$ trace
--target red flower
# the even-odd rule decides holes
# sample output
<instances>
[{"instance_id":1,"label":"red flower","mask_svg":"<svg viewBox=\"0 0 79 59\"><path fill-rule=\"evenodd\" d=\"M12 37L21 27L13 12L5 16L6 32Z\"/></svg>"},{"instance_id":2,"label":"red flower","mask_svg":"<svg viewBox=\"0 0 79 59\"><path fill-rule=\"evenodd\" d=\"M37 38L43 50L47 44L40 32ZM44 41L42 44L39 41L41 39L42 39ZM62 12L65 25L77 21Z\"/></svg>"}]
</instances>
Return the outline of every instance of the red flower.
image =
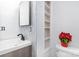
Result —
<instances>
[{"instance_id":1,"label":"red flower","mask_svg":"<svg viewBox=\"0 0 79 59\"><path fill-rule=\"evenodd\" d=\"M65 38L65 35L64 37L65 33L61 32L59 36L60 39Z\"/></svg>"},{"instance_id":2,"label":"red flower","mask_svg":"<svg viewBox=\"0 0 79 59\"><path fill-rule=\"evenodd\" d=\"M70 34L71 33L66 33L66 37L64 37L71 41L72 37Z\"/></svg>"},{"instance_id":3,"label":"red flower","mask_svg":"<svg viewBox=\"0 0 79 59\"><path fill-rule=\"evenodd\" d=\"M68 39L68 41L71 41L72 37L70 34L71 33L67 33L61 32L59 36L59 39Z\"/></svg>"}]
</instances>

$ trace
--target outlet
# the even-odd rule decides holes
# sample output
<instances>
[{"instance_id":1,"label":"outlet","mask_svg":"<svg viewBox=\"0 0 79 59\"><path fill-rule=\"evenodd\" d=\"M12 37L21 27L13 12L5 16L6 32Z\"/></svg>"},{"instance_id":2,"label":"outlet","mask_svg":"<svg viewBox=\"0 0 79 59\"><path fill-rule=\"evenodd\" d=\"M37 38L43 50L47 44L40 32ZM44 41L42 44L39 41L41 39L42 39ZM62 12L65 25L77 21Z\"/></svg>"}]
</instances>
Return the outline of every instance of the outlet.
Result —
<instances>
[{"instance_id":1,"label":"outlet","mask_svg":"<svg viewBox=\"0 0 79 59\"><path fill-rule=\"evenodd\" d=\"M5 27L4 26L0 26L0 31L5 31Z\"/></svg>"}]
</instances>

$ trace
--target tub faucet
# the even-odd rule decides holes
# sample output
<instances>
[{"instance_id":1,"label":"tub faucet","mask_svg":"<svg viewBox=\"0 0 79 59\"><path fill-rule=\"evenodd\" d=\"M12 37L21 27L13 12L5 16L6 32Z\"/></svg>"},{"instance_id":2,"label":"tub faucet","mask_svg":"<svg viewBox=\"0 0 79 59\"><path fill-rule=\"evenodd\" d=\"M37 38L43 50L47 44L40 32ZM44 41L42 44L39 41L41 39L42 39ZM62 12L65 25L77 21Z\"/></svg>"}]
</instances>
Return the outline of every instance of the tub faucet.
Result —
<instances>
[{"instance_id":1,"label":"tub faucet","mask_svg":"<svg viewBox=\"0 0 79 59\"><path fill-rule=\"evenodd\" d=\"M23 40L24 42L25 39L23 35L23 34L19 34L16 36L20 36L21 35L21 40Z\"/></svg>"}]
</instances>

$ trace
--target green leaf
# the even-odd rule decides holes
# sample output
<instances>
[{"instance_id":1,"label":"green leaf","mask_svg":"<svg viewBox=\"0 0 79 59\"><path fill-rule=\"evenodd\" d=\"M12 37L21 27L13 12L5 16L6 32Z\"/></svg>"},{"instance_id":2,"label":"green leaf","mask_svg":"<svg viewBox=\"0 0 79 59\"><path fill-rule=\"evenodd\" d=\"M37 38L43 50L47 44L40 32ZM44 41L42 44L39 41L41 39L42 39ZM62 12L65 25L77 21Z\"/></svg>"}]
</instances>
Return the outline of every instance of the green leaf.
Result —
<instances>
[{"instance_id":1,"label":"green leaf","mask_svg":"<svg viewBox=\"0 0 79 59\"><path fill-rule=\"evenodd\" d=\"M67 39L64 39L64 43L67 43Z\"/></svg>"},{"instance_id":2,"label":"green leaf","mask_svg":"<svg viewBox=\"0 0 79 59\"><path fill-rule=\"evenodd\" d=\"M61 39L61 42L68 43L68 39Z\"/></svg>"}]
</instances>

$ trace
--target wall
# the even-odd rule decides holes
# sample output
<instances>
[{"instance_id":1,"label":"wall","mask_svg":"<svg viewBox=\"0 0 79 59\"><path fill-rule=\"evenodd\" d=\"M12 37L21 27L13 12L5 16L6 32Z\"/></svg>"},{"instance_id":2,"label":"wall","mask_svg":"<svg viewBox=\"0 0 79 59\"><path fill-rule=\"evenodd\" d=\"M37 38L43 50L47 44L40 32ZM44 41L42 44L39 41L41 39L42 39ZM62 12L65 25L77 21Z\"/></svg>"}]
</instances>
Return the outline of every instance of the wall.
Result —
<instances>
[{"instance_id":1,"label":"wall","mask_svg":"<svg viewBox=\"0 0 79 59\"><path fill-rule=\"evenodd\" d=\"M79 49L79 43L78 45L79 41L79 25L78 27L79 23L79 2L78 1L74 2L76 1L72 2L74 1L70 2L69 1L67 2L63 1L65 2L62 1L58 2L54 1L53 4L53 40L56 44L57 42L58 44L59 40L58 36L60 32L68 32L72 34L73 39L72 40L74 41L71 42L71 46L78 47Z\"/></svg>"},{"instance_id":2,"label":"wall","mask_svg":"<svg viewBox=\"0 0 79 59\"><path fill-rule=\"evenodd\" d=\"M51 40L50 43L51 47L50 54L51 57L55 57L56 56L55 52L56 54L56 44L57 40L53 39L57 37L53 37L56 36L55 33L57 31L53 30L58 27L53 27L55 26L53 16L54 18L54 11L52 10L54 10L53 6L54 8L53 4L53 0L51 3L51 15L50 22L51 20L50 25L51 25L50 28L50 32L51 30L50 34L51 38L50 36Z\"/></svg>"},{"instance_id":3,"label":"wall","mask_svg":"<svg viewBox=\"0 0 79 59\"><path fill-rule=\"evenodd\" d=\"M0 31L0 40L4 40L2 39L6 40L4 39L9 39L17 37L17 34L22 33L23 33L26 39L29 38L30 38L30 31L29 33L30 29L29 26L25 26L21 27L19 25L19 3L22 1L28 1L26 0L0 0L0 26L5 26L6 31L5 29L5 31Z\"/></svg>"},{"instance_id":4,"label":"wall","mask_svg":"<svg viewBox=\"0 0 79 59\"><path fill-rule=\"evenodd\" d=\"M36 30L37 32L36 25L37 27L36 23L37 25L37 21L36 17L37 19L36 12L36 2L34 1L30 4L32 5L31 12L32 25L32 35L33 33L32 38L32 43L33 41L32 46L32 55L33 57L37 56L37 38L36 40L37 36L36 38L37 33Z\"/></svg>"}]
</instances>

